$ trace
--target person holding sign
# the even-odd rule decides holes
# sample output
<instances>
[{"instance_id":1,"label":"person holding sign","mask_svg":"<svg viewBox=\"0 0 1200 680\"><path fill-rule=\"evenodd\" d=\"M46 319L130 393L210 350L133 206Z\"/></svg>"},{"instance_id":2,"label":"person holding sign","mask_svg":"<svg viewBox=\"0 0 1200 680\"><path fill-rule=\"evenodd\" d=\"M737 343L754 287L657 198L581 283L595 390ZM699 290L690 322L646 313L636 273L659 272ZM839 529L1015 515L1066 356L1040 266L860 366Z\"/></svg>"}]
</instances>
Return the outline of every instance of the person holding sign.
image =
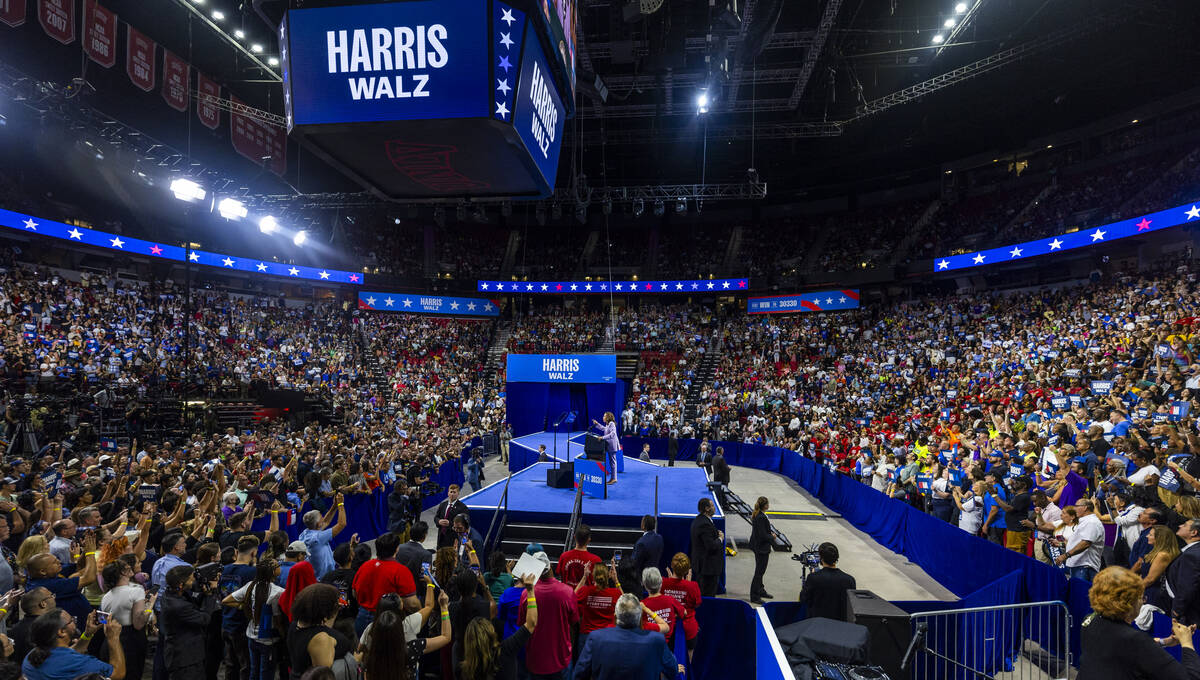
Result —
<instances>
[{"instance_id":1,"label":"person holding sign","mask_svg":"<svg viewBox=\"0 0 1200 680\"><path fill-rule=\"evenodd\" d=\"M618 437L615 418L612 412L605 412L603 424L593 419L592 423L596 427L603 430L601 437L606 445L606 454L610 477L608 484L616 483L616 475L619 467L623 472L623 463L620 443Z\"/></svg>"}]
</instances>

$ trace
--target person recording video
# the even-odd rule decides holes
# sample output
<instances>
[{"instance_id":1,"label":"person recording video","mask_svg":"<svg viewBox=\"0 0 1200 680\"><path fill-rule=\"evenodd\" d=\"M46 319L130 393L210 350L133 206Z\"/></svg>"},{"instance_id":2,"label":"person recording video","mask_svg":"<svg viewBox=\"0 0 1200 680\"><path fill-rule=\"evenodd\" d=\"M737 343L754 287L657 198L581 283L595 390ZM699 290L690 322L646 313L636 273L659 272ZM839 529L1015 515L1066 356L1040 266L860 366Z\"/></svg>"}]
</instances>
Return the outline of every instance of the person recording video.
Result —
<instances>
[{"instance_id":1,"label":"person recording video","mask_svg":"<svg viewBox=\"0 0 1200 680\"><path fill-rule=\"evenodd\" d=\"M850 575L837 568L839 552L836 546L828 541L817 546L821 569L808 576L799 595L799 602L808 606L807 618L822 617L842 621L847 620L847 611L848 605L846 592L856 588L856 580Z\"/></svg>"}]
</instances>

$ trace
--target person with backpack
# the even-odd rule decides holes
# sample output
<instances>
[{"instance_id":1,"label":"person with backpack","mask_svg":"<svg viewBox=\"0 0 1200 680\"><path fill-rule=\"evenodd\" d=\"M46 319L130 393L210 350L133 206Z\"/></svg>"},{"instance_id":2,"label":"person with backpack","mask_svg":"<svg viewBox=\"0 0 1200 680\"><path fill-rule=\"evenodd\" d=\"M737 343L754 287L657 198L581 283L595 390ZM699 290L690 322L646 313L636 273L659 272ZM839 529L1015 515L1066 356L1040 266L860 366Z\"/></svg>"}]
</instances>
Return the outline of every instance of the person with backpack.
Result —
<instances>
[{"instance_id":1,"label":"person with backpack","mask_svg":"<svg viewBox=\"0 0 1200 680\"><path fill-rule=\"evenodd\" d=\"M254 579L224 598L221 605L239 609L247 623L244 631L248 645L249 669L249 680L275 680L277 665L275 658L277 644L280 638L276 623L279 618L278 601L284 590L276 584L280 567L273 558L263 558L257 565Z\"/></svg>"}]
</instances>

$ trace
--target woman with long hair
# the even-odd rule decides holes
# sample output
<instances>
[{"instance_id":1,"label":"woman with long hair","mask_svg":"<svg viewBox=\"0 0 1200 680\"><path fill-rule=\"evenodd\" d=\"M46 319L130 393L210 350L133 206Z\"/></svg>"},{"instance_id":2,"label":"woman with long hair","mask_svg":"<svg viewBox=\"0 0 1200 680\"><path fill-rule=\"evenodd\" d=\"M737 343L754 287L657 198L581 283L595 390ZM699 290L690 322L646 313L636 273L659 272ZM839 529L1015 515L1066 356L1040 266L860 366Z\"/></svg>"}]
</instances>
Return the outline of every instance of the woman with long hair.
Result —
<instances>
[{"instance_id":1,"label":"woman with long hair","mask_svg":"<svg viewBox=\"0 0 1200 680\"><path fill-rule=\"evenodd\" d=\"M432 568L436 581L444 591L448 592L452 599L457 599L453 577L458 566L458 556L453 546L445 546L437 550L434 557Z\"/></svg>"},{"instance_id":2,"label":"woman with long hair","mask_svg":"<svg viewBox=\"0 0 1200 680\"><path fill-rule=\"evenodd\" d=\"M362 663L362 667L366 680L417 680L420 676L420 660L423 655L440 650L451 642L451 625L447 606L450 601L444 592L438 597L441 608L441 627L439 636L429 638L407 637L404 628L404 616L399 612L387 611L377 616L372 624Z\"/></svg>"},{"instance_id":3,"label":"woman with long hair","mask_svg":"<svg viewBox=\"0 0 1200 680\"><path fill-rule=\"evenodd\" d=\"M522 583L528 592L526 599L526 623L501 642L497 638L495 627L490 620L478 616L468 624L463 637L463 658L460 665L461 680L516 680L518 670L518 656L530 639L537 625L537 604L532 589L537 580L528 576ZM601 574L607 582L607 568L597 564L596 570L603 569L603 573L593 572L593 578L598 584Z\"/></svg>"},{"instance_id":4,"label":"woman with long hair","mask_svg":"<svg viewBox=\"0 0 1200 680\"><path fill-rule=\"evenodd\" d=\"M621 588L616 584L608 566L602 563L586 563L583 575L575 589L576 599L580 615L579 634L573 650L576 655L584 648L588 635L598 629L614 627L614 614L616 603L622 594Z\"/></svg>"},{"instance_id":5,"label":"woman with long hair","mask_svg":"<svg viewBox=\"0 0 1200 680\"><path fill-rule=\"evenodd\" d=\"M146 626L155 602L155 596L146 594L142 586L131 582L135 571L128 561L118 557L103 568L102 575L106 589L101 602L101 609L106 612L121 625L120 638L124 653L127 671L130 678L141 678L144 669L148 644Z\"/></svg>"},{"instance_id":6,"label":"woman with long hair","mask_svg":"<svg viewBox=\"0 0 1200 680\"><path fill-rule=\"evenodd\" d=\"M767 592L763 584L763 577L767 568L770 554L773 547L773 538L769 520L766 513L769 508L769 500L764 496L759 496L755 504L752 515L752 529L749 546L755 557L755 567L750 588L750 602L761 605L763 598L772 599L772 595Z\"/></svg>"},{"instance_id":7,"label":"woman with long hair","mask_svg":"<svg viewBox=\"0 0 1200 680\"><path fill-rule=\"evenodd\" d=\"M336 587L328 584L315 583L303 589L291 604L292 622L288 630L286 641L290 663L290 677L295 680L306 671L315 666L330 666L341 680L349 680L353 676L347 663L341 663L355 648L355 643L331 627L337 617L340 594Z\"/></svg>"},{"instance_id":8,"label":"woman with long hair","mask_svg":"<svg viewBox=\"0 0 1200 680\"><path fill-rule=\"evenodd\" d=\"M692 580L690 558L685 554L681 552L674 555L668 568L668 576L662 579L662 592L673 597L683 605L685 612L681 622L685 635L687 652L690 660L694 650L699 628L695 616L695 612L702 602L701 592L698 583Z\"/></svg>"},{"instance_id":9,"label":"woman with long hair","mask_svg":"<svg viewBox=\"0 0 1200 680\"><path fill-rule=\"evenodd\" d=\"M36 555L49 552L49 546L47 538L42 535L36 535L25 538L21 543L17 552L16 561L19 568L25 575L28 579L27 568L28 562Z\"/></svg>"},{"instance_id":10,"label":"woman with long hair","mask_svg":"<svg viewBox=\"0 0 1200 680\"><path fill-rule=\"evenodd\" d=\"M1172 562L1181 554L1175 534L1165 525L1155 525L1146 538L1151 549L1147 554L1136 561L1131 570L1142 579L1145 590L1144 603L1158 608L1165 613L1170 610L1170 598L1166 596L1164 585L1167 570Z\"/></svg>"},{"instance_id":11,"label":"woman with long hair","mask_svg":"<svg viewBox=\"0 0 1200 680\"><path fill-rule=\"evenodd\" d=\"M288 621L294 621L294 616L292 610L292 606L301 593L308 587L317 583L314 567L308 561L301 561L292 566L288 573L285 588L279 598L279 606Z\"/></svg>"},{"instance_id":12,"label":"woman with long hair","mask_svg":"<svg viewBox=\"0 0 1200 680\"><path fill-rule=\"evenodd\" d=\"M249 680L275 680L277 665L275 658L276 644L280 638L273 613L284 590L276 584L280 568L277 561L271 558L264 558L257 563L255 579L229 595L222 602L222 606L241 607L248 621L246 629L249 651Z\"/></svg>"}]
</instances>

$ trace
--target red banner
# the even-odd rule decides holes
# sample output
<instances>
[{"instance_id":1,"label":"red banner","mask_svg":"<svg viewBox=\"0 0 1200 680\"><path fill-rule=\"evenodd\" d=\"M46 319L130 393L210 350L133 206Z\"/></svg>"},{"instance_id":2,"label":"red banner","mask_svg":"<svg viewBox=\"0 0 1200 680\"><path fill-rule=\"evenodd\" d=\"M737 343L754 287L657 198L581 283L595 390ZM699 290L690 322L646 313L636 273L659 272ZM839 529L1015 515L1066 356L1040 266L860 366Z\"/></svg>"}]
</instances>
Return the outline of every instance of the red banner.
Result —
<instances>
[{"instance_id":1,"label":"red banner","mask_svg":"<svg viewBox=\"0 0 1200 680\"><path fill-rule=\"evenodd\" d=\"M274 173L281 176L285 173L287 166L287 135L285 129L236 112L236 105L244 104L237 97L231 94L231 99L235 106L235 111L231 115L231 140L236 151L257 165L263 164L265 157L271 157L266 162L266 166Z\"/></svg>"},{"instance_id":2,"label":"red banner","mask_svg":"<svg viewBox=\"0 0 1200 680\"><path fill-rule=\"evenodd\" d=\"M190 69L188 63L164 48L164 57L163 61L164 75L162 90L162 95L167 104L178 111L183 112L187 111L189 103Z\"/></svg>"},{"instance_id":3,"label":"red banner","mask_svg":"<svg viewBox=\"0 0 1200 680\"><path fill-rule=\"evenodd\" d=\"M139 32L131 26L127 26L127 74L134 85L146 92L150 92L154 89L156 81L156 62L155 57L156 43Z\"/></svg>"},{"instance_id":4,"label":"red banner","mask_svg":"<svg viewBox=\"0 0 1200 680\"><path fill-rule=\"evenodd\" d=\"M12 27L20 26L25 23L26 17L26 0L0 0L0 22Z\"/></svg>"},{"instance_id":5,"label":"red banner","mask_svg":"<svg viewBox=\"0 0 1200 680\"><path fill-rule=\"evenodd\" d=\"M39 22L47 35L64 44L72 43L75 39L75 0L40 0L38 15Z\"/></svg>"},{"instance_id":6,"label":"red banner","mask_svg":"<svg viewBox=\"0 0 1200 680\"><path fill-rule=\"evenodd\" d=\"M209 129L216 129L220 122L220 109L216 103L205 102L205 95L214 98L219 98L220 92L219 84L209 79L202 74L198 72L197 88L199 97L197 101L197 115L201 123Z\"/></svg>"},{"instance_id":7,"label":"red banner","mask_svg":"<svg viewBox=\"0 0 1200 680\"><path fill-rule=\"evenodd\" d=\"M84 11L84 51L92 60L105 68L111 68L115 65L116 57L117 28L118 24L117 15L101 6L94 0L85 0Z\"/></svg>"}]
</instances>

